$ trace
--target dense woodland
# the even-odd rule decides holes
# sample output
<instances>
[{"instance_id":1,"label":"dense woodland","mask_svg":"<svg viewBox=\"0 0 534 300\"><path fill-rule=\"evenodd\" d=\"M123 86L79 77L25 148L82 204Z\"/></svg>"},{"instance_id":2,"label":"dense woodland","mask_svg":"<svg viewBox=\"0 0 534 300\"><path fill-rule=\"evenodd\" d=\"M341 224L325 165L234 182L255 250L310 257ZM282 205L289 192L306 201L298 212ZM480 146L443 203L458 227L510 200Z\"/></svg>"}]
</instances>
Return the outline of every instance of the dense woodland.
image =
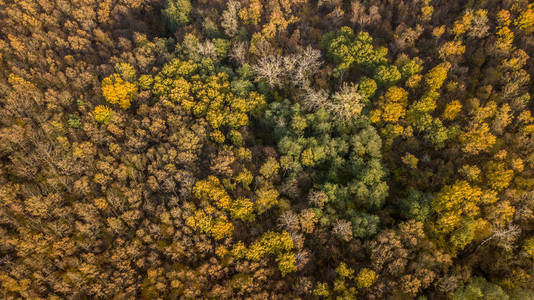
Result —
<instances>
[{"instance_id":1,"label":"dense woodland","mask_svg":"<svg viewBox=\"0 0 534 300\"><path fill-rule=\"evenodd\" d=\"M0 0L0 299L451 299L534 300L534 123L533 108L534 2L521 0Z\"/></svg>"}]
</instances>

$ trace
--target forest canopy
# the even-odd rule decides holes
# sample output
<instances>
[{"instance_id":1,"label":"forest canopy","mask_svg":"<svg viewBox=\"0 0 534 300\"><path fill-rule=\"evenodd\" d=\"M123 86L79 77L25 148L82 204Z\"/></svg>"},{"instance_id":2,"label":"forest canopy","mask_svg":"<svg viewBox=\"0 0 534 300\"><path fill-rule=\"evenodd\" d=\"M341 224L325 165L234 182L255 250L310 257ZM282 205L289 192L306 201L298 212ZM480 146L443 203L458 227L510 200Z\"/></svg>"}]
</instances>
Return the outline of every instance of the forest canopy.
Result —
<instances>
[{"instance_id":1,"label":"forest canopy","mask_svg":"<svg viewBox=\"0 0 534 300\"><path fill-rule=\"evenodd\" d=\"M0 0L0 299L367 299L534 300L534 128L533 105L534 2L526 0L442 1L432 0L227 0Z\"/></svg>"}]
</instances>

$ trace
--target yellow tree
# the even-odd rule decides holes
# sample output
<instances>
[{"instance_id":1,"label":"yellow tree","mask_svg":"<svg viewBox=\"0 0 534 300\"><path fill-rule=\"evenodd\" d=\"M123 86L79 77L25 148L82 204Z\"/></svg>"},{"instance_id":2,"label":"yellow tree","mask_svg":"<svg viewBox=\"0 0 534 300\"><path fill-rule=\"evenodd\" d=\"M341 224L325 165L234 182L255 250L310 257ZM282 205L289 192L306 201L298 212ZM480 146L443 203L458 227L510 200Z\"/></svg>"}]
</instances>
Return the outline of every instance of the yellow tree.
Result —
<instances>
[{"instance_id":1,"label":"yellow tree","mask_svg":"<svg viewBox=\"0 0 534 300\"><path fill-rule=\"evenodd\" d=\"M491 188L495 190L500 191L509 186L509 185L513 178L514 174L513 170L506 167L504 162L496 162L492 161L487 164L485 170L485 175L487 183Z\"/></svg>"},{"instance_id":2,"label":"yellow tree","mask_svg":"<svg viewBox=\"0 0 534 300\"><path fill-rule=\"evenodd\" d=\"M214 204L221 209L228 211L232 205L232 201L230 197L222 185L220 181L217 177L213 176L209 176L206 180L201 180L197 182L193 188L193 192L194 196L200 200L203 200Z\"/></svg>"},{"instance_id":3,"label":"yellow tree","mask_svg":"<svg viewBox=\"0 0 534 300\"><path fill-rule=\"evenodd\" d=\"M495 45L498 50L505 52L509 52L512 48L513 47L514 33L506 26L499 28L496 34L498 38L497 41Z\"/></svg>"},{"instance_id":4,"label":"yellow tree","mask_svg":"<svg viewBox=\"0 0 534 300\"><path fill-rule=\"evenodd\" d=\"M94 119L98 122L100 123L107 124L110 122L113 115L113 110L103 105L99 105L97 106L96 106L93 112Z\"/></svg>"},{"instance_id":5,"label":"yellow tree","mask_svg":"<svg viewBox=\"0 0 534 300\"><path fill-rule=\"evenodd\" d=\"M279 194L277 190L273 187L269 186L264 186L259 189L255 192L256 196L255 199L256 203L256 209L258 214L262 214L267 210L272 207L278 204L278 198Z\"/></svg>"},{"instance_id":6,"label":"yellow tree","mask_svg":"<svg viewBox=\"0 0 534 300\"><path fill-rule=\"evenodd\" d=\"M447 62L443 62L433 68L424 76L424 80L427 86L431 91L436 91L434 90L440 89L447 77L447 74L451 66L451 64Z\"/></svg>"},{"instance_id":7,"label":"yellow tree","mask_svg":"<svg viewBox=\"0 0 534 300\"><path fill-rule=\"evenodd\" d=\"M528 238L530 239L525 240L525 242L523 246L523 248L525 251L530 257L534 259L534 237Z\"/></svg>"},{"instance_id":8,"label":"yellow tree","mask_svg":"<svg viewBox=\"0 0 534 300\"><path fill-rule=\"evenodd\" d=\"M378 276L375 271L372 270L367 268L362 268L359 272L355 279L356 283L359 288L367 288L373 285L376 281L378 277Z\"/></svg>"},{"instance_id":9,"label":"yellow tree","mask_svg":"<svg viewBox=\"0 0 534 300\"><path fill-rule=\"evenodd\" d=\"M490 131L489 127L487 123L482 123L475 126L470 130L462 134L459 139L462 144L462 150L467 153L472 154L477 154L482 151L486 150L495 144L496 138Z\"/></svg>"},{"instance_id":10,"label":"yellow tree","mask_svg":"<svg viewBox=\"0 0 534 300\"><path fill-rule=\"evenodd\" d=\"M129 108L133 99L137 93L137 88L134 84L129 82L122 79L119 74L113 74L110 76L105 78L102 82L102 92L105 99L108 103L113 104L118 104L121 108L125 109Z\"/></svg>"},{"instance_id":11,"label":"yellow tree","mask_svg":"<svg viewBox=\"0 0 534 300\"><path fill-rule=\"evenodd\" d=\"M475 218L480 212L478 204L482 202L482 198L483 194L481 189L475 186L471 186L467 181L457 181L453 186L446 186L437 194L432 203L433 210L437 213L438 218L436 223L438 227L437 230L441 232L447 233L455 229L462 220L463 217Z\"/></svg>"},{"instance_id":12,"label":"yellow tree","mask_svg":"<svg viewBox=\"0 0 534 300\"><path fill-rule=\"evenodd\" d=\"M244 24L250 24L255 25L259 23L261 19L261 15L263 7L263 6L260 0L252 0L248 2L248 6L241 8L238 13L239 17L240 17Z\"/></svg>"},{"instance_id":13,"label":"yellow tree","mask_svg":"<svg viewBox=\"0 0 534 300\"><path fill-rule=\"evenodd\" d=\"M399 118L403 118L406 112L406 106L408 102L408 92L403 89L399 87L393 86L388 89L385 94L385 102L382 115L383 120L387 122L397 122Z\"/></svg>"}]
</instances>

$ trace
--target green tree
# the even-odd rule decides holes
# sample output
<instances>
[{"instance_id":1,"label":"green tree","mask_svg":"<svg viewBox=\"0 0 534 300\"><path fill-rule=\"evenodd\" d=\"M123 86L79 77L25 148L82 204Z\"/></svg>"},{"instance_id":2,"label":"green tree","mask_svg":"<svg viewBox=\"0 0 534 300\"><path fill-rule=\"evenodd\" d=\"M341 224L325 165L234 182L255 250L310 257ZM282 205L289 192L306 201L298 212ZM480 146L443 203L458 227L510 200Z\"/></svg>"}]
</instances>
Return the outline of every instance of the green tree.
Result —
<instances>
[{"instance_id":1,"label":"green tree","mask_svg":"<svg viewBox=\"0 0 534 300\"><path fill-rule=\"evenodd\" d=\"M162 10L163 14L166 18L169 23L171 30L175 30L181 26L185 25L185 24L189 23L189 16L192 8L190 0L166 0L165 4L165 8Z\"/></svg>"},{"instance_id":2,"label":"green tree","mask_svg":"<svg viewBox=\"0 0 534 300\"><path fill-rule=\"evenodd\" d=\"M484 278L480 277L475 277L467 284L455 290L452 295L452 299L457 300L462 300L466 299L473 300L480 299L503 300L508 300L509 296L505 293L501 287L495 284L488 282Z\"/></svg>"},{"instance_id":3,"label":"green tree","mask_svg":"<svg viewBox=\"0 0 534 300\"><path fill-rule=\"evenodd\" d=\"M399 71L396 66L392 65L381 65L376 69L375 73L374 78L377 82L379 84L383 86L390 86L394 84L400 80L402 75Z\"/></svg>"},{"instance_id":4,"label":"green tree","mask_svg":"<svg viewBox=\"0 0 534 300\"><path fill-rule=\"evenodd\" d=\"M329 33L323 36L323 44L327 50L328 55L338 64L334 71L334 76L338 77L355 65L372 69L377 65L387 61L385 57L388 49L384 48L375 49L372 44L373 40L367 32L360 32L355 35L352 29L345 26L338 31Z\"/></svg>"},{"instance_id":5,"label":"green tree","mask_svg":"<svg viewBox=\"0 0 534 300\"><path fill-rule=\"evenodd\" d=\"M409 189L406 197L401 201L399 210L404 217L415 219L416 221L423 222L429 218L432 210L430 205L432 201L432 194L422 192L414 189Z\"/></svg>"}]
</instances>

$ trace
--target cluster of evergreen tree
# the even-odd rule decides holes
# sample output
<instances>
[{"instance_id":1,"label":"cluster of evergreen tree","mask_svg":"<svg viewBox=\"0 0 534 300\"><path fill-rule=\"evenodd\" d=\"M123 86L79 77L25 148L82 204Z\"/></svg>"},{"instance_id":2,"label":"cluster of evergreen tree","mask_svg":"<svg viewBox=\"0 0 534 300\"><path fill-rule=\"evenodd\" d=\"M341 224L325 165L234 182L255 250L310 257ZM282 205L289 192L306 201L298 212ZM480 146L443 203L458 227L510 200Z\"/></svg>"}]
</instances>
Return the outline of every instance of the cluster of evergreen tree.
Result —
<instances>
[{"instance_id":1,"label":"cluster of evergreen tree","mask_svg":"<svg viewBox=\"0 0 534 300\"><path fill-rule=\"evenodd\" d=\"M0 298L5 299L461 299L534 300L534 105L532 100L534 63L529 54L534 53L534 2L523 0L445 1L431 0L226 0L0 0Z\"/></svg>"}]
</instances>

